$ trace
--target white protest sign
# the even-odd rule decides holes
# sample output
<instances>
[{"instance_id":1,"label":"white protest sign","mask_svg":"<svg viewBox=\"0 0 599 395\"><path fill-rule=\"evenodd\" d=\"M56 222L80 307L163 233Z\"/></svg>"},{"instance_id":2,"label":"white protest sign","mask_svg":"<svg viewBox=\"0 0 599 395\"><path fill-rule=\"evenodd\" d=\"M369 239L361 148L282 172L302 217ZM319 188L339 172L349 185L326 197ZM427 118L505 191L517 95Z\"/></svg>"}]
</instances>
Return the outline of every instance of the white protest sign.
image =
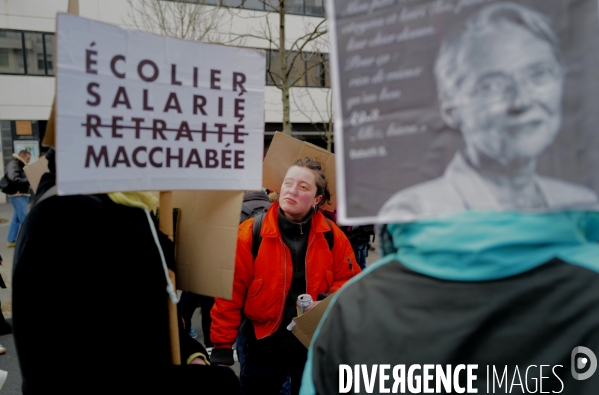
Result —
<instances>
[{"instance_id":1,"label":"white protest sign","mask_svg":"<svg viewBox=\"0 0 599 395\"><path fill-rule=\"evenodd\" d=\"M57 183L60 195L117 191L170 190L248 190L261 188L262 180L265 55L258 51L182 40L129 30L67 14L59 14L57 24Z\"/></svg>"}]
</instances>

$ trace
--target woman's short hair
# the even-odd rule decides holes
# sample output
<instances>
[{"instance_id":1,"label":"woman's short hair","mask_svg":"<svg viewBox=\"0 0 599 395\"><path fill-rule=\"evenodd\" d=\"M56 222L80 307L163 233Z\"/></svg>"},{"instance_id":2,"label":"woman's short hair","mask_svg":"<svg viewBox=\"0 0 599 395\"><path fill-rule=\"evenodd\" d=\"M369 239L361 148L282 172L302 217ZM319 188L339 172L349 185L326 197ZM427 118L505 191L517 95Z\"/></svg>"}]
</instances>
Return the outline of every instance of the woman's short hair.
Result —
<instances>
[{"instance_id":1,"label":"woman's short hair","mask_svg":"<svg viewBox=\"0 0 599 395\"><path fill-rule=\"evenodd\" d=\"M326 179L325 174L319 162L313 158L305 157L297 160L292 166L303 167L310 169L315 174L316 186L317 187L316 196L322 195L322 198L318 204L320 206L330 201L331 196Z\"/></svg>"}]
</instances>

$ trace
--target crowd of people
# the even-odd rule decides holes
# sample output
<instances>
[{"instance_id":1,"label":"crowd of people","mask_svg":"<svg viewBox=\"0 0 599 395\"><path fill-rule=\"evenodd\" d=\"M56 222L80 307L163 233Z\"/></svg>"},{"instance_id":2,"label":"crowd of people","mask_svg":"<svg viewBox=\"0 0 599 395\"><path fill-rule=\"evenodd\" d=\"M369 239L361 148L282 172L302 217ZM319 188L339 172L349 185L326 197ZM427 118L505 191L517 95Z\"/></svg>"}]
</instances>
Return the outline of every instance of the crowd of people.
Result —
<instances>
[{"instance_id":1,"label":"crowd of people","mask_svg":"<svg viewBox=\"0 0 599 395\"><path fill-rule=\"evenodd\" d=\"M2 190L6 195L13 208L13 214L10 221L6 247L11 248L15 247L18 233L22 223L23 223L28 212L28 202L31 195L31 190L29 182L25 173L24 168L29 162L31 158L31 153L26 150L22 150L12 155L13 159L6 165L5 173L0 186ZM12 333L12 327L6 320L1 310L1 300L0 302L0 336L7 335ZM7 372L0 369L0 390L7 378ZM0 275L0 288L7 288L4 280ZM0 344L0 355L6 354L6 348ZM0 266L2 266L3 260L0 256Z\"/></svg>"},{"instance_id":2,"label":"crowd of people","mask_svg":"<svg viewBox=\"0 0 599 395\"><path fill-rule=\"evenodd\" d=\"M13 329L4 320L0 324L14 330L14 337L22 375L24 394L36 394L55 389L63 393L107 391L116 387L138 391L173 393L196 393L199 382L204 393L235 394L298 394L308 350L286 327L299 314L295 304L299 295L309 293L314 299L313 307L361 271L352 245L342 230L323 213L322 205L331 198L320 163L311 158L302 158L289 168L279 192L262 190L246 192L241 212L232 301L183 291L178 307L181 365L172 364L169 344L168 299L177 300L165 274L174 264L174 244L158 228L154 212L157 199L150 193L113 193L90 195L58 196L56 190L56 152L52 147L46 155L49 171L42 176L28 214L18 202L28 191L20 190L9 199L15 205L14 240L12 223L8 243L16 243L13 270ZM61 352L53 356L51 365L38 355L47 337L61 344ZM204 345L194 339L192 317L197 307L201 308ZM21 164L26 164L31 156L18 154L13 167L22 173L16 181L7 170L10 179L20 183L27 182ZM37 309L38 302L51 293L61 303L61 309ZM34 330L39 321L56 323L47 327L43 338ZM239 379L230 368L236 358L240 361L241 370ZM141 317L152 322L144 331L138 331ZM61 242L67 233L70 245L61 247ZM135 368L135 361L143 362L143 369Z\"/></svg>"},{"instance_id":3,"label":"crowd of people","mask_svg":"<svg viewBox=\"0 0 599 395\"><path fill-rule=\"evenodd\" d=\"M581 209L577 196L594 203L585 190L534 175L532 164L558 131L558 101L547 103L549 87L560 94L564 76L551 28L539 14L515 3L489 4L470 17L463 31L443 44L436 68L444 120L453 128L462 128L466 139L466 155L457 154L443 177L394 195L382 208L383 214L403 214L407 220L378 227L336 225L336 213L322 208L332 198L322 165L314 158L302 157L287 169L278 191L247 191L240 214L231 300L183 291L176 313L181 364L173 362L169 328L169 305L178 299L166 272L174 267L174 243L159 230L154 212L157 198L144 192L56 196L56 151L47 152L49 172L43 175L27 215L29 187L22 169L31 156L23 150L8 164L6 176L13 188L6 191L15 213L10 225L7 246L15 248L13 278L13 328L0 316L0 334L13 332L26 394L132 393L280 395L330 395L363 382L369 393L389 393L390 382L414 393L432 392L430 380L436 380L436 392L489 393L489 367L500 374L499 389L518 387L531 393L599 394L596 354L599 350L599 212ZM523 154L531 160L516 162L530 170L523 189L503 188L496 203L513 211L478 210L490 201L468 182ZM332 296L308 349L288 328L298 314L297 299L306 294L314 301L305 312ZM522 141L499 153L478 134L491 124L499 134L505 124ZM366 257L376 234L383 258L366 269ZM517 134L511 117L519 118L532 108L538 116L525 119L525 131ZM197 341L191 318L200 307L203 344ZM48 338L61 345L50 364L46 355ZM527 143L532 130L545 136L542 147ZM451 368L461 366L479 370L473 378ZM61 307L39 307L50 293ZM521 212L520 208L561 208L548 212ZM489 56L460 58L473 48ZM476 90L461 86L481 73L485 78L471 82ZM557 199L551 191L558 186L569 193ZM459 78L451 62L470 72ZM532 43L530 54L518 47L521 43ZM38 334L38 322L47 323L43 337ZM532 87L526 92L517 85L523 80ZM239 376L229 367L240 362ZM416 218L429 211L439 217ZM450 207L436 205L439 200L450 201ZM431 366L442 374L429 375ZM140 331L140 321L150 322Z\"/></svg>"},{"instance_id":4,"label":"crowd of people","mask_svg":"<svg viewBox=\"0 0 599 395\"><path fill-rule=\"evenodd\" d=\"M361 277L364 247L368 248L375 231L368 227L346 227L335 224L335 213L321 207L330 197L325 176L319 163L313 158L301 158L288 169L277 194L267 190L246 192L240 216L232 300L183 292L178 306L181 365L172 364L169 343L167 296L176 298L164 273L174 266L174 244L158 230L153 210L157 199L149 193L113 193L93 195L56 196L55 151L51 148L47 155L50 171L43 176L16 242L13 279L13 314L14 336L22 374L24 394L44 393L55 389L63 393L108 392L116 388L157 393L189 394L196 393L240 394L330 394L339 392L339 366L401 362L457 364L464 361L491 362L500 343L505 353L500 362L514 361L519 366L562 362L565 353L578 343L594 346L597 341L597 312L597 276L588 275L597 266L596 241L578 245L574 262L565 255L544 261L536 256L538 236L525 235L521 230L551 221L566 241L571 231L591 233L599 222L596 215L558 213L548 218L512 213L509 222L489 214L468 214L437 221L390 224L380 229L383 259ZM308 310L333 293L335 297L309 350L286 328L297 314L296 301L305 292L315 300ZM580 394L590 394L597 389L596 382L574 381L558 374L545 385L555 391L565 384ZM49 337L62 346L50 365L38 354ZM200 306L204 345L193 339L192 316ZM51 292L64 306L60 309L38 309L39 301ZM509 255L509 240L520 243L520 259ZM35 325L41 321L53 323L40 338ZM60 265L52 263L47 254L60 249ZM68 248L57 247L68 232L71 242ZM364 347L347 347L358 334ZM237 360L241 363L239 377L229 368ZM151 322L141 333L138 328L141 317ZM447 300L453 308L438 308L438 300ZM2 319L0 330L10 333L12 328ZM520 351L543 347L542 355ZM567 328L563 335L556 336L556 328ZM431 340L440 351L431 353Z\"/></svg>"}]
</instances>

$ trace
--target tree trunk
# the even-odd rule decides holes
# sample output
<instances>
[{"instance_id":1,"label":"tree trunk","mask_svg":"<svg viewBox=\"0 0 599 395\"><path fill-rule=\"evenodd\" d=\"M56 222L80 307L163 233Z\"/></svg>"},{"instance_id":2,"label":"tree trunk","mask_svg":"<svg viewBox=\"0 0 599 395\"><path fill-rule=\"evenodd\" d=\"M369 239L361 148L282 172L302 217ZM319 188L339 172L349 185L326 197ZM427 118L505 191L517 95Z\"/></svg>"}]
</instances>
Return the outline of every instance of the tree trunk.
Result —
<instances>
[{"instance_id":1,"label":"tree trunk","mask_svg":"<svg viewBox=\"0 0 599 395\"><path fill-rule=\"evenodd\" d=\"M289 87L285 83L281 88L282 95L283 117L283 133L291 136L290 108L289 91Z\"/></svg>"},{"instance_id":2,"label":"tree trunk","mask_svg":"<svg viewBox=\"0 0 599 395\"><path fill-rule=\"evenodd\" d=\"M326 134L326 138L327 150L330 152L332 152L333 135L333 130L332 123L330 123L327 127Z\"/></svg>"},{"instance_id":3,"label":"tree trunk","mask_svg":"<svg viewBox=\"0 0 599 395\"><path fill-rule=\"evenodd\" d=\"M279 0L279 54L282 80L281 85L282 103L283 113L282 122L283 128L282 132L287 135L291 135L290 109L289 88L289 67L287 61L289 54L286 48L285 38L286 40L285 31L285 14L286 8L285 0Z\"/></svg>"}]
</instances>

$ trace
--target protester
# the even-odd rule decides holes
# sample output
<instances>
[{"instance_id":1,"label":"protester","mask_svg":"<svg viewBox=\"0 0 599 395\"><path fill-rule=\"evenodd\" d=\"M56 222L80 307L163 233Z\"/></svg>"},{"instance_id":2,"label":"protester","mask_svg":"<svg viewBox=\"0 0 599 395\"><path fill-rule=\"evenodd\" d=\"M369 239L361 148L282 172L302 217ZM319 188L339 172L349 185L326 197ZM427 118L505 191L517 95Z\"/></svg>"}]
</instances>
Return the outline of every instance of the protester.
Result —
<instances>
[{"instance_id":1,"label":"protester","mask_svg":"<svg viewBox=\"0 0 599 395\"><path fill-rule=\"evenodd\" d=\"M176 296L167 278L166 264L172 267L174 260L174 244L158 230L150 210L155 206L157 199L149 193L117 193L90 195L56 196L54 154L52 149L47 155L50 172L43 175L30 214L26 219L16 244L13 278L13 326L15 343L21 370L24 394L138 393L185 394L239 394L239 381L229 368L206 365L206 351L201 344L187 336L180 322L179 334L181 365L172 365L169 332L168 305ZM50 294L52 303L40 310L40 302L48 299ZM44 336L39 335L39 324L44 322ZM147 324L141 332L139 325L142 321Z\"/></svg>"},{"instance_id":2,"label":"protester","mask_svg":"<svg viewBox=\"0 0 599 395\"><path fill-rule=\"evenodd\" d=\"M278 201L279 197L279 193L275 191L268 193L268 198L271 203Z\"/></svg>"},{"instance_id":3,"label":"protester","mask_svg":"<svg viewBox=\"0 0 599 395\"><path fill-rule=\"evenodd\" d=\"M242 204L242 209L240 215L240 223L253 216L257 213L265 210L271 205L271 201L269 200L269 196L264 189L259 191L245 191Z\"/></svg>"},{"instance_id":4,"label":"protester","mask_svg":"<svg viewBox=\"0 0 599 395\"><path fill-rule=\"evenodd\" d=\"M12 329L10 325L5 319L2 312L1 307L1 301L0 304L0 336L12 333ZM6 288L6 285L1 275L0 277L0 288ZM7 349L0 344L0 355L5 354ZM2 266L3 262L3 260L1 256L0 257L0 266ZM2 381L0 376L0 382ZM1 385L0 383L0 387L1 389Z\"/></svg>"},{"instance_id":5,"label":"protester","mask_svg":"<svg viewBox=\"0 0 599 395\"><path fill-rule=\"evenodd\" d=\"M337 217L336 206L335 209L332 211L327 210L322 208L320 208L320 210L323 214L323 215L336 223L337 223Z\"/></svg>"},{"instance_id":6,"label":"protester","mask_svg":"<svg viewBox=\"0 0 599 395\"><path fill-rule=\"evenodd\" d=\"M361 276L351 281L335 295L312 340L301 395L323 395L354 392L358 383L366 385L355 366L360 364L364 373L388 365L387 371L369 375L369 384L379 393L396 384L412 393L436 392L467 393L556 393L586 395L599 394L599 376L585 377L580 370L586 363L591 376L597 365L595 353L599 348L599 212L577 211L577 202L573 200L560 211L549 213L483 211L470 205L467 211L405 223L388 224L380 240L386 257L373 265ZM469 35L462 36L466 45L484 47L483 56L470 58L460 51L459 66L470 67L472 62L484 63L506 58L485 67L487 90L504 92L505 75L496 69L502 67L519 67L532 56L543 54L551 61L531 64L531 72L518 73L520 81L530 78L540 82L550 77L548 67L556 62L547 43L541 52L530 45L528 56L520 57L523 43L537 42L550 30L545 20L536 13L516 3L495 3L480 10L466 21ZM542 103L549 97L532 88L505 88L507 102L519 102L526 95L526 109L556 114ZM510 128L511 138L528 138L544 122L522 118L520 122L530 124L529 134ZM470 193L483 203L489 203L476 182L461 173L460 181L468 184ZM484 109L499 114L502 107L496 101ZM514 106L510 115L526 114ZM506 50L499 55L493 51L498 48ZM348 382L350 370L355 379ZM459 111L447 115L458 116Z\"/></svg>"},{"instance_id":7,"label":"protester","mask_svg":"<svg viewBox=\"0 0 599 395\"><path fill-rule=\"evenodd\" d=\"M4 191L13 207L13 215L10 222L7 243L8 248L14 247L20 227L28 213L28 202L30 195L29 191L30 185L25 173L24 168L29 162L31 158L31 154L26 150L22 150L17 154L13 154L13 159L7 164L6 173L9 183L9 185Z\"/></svg>"},{"instance_id":8,"label":"protester","mask_svg":"<svg viewBox=\"0 0 599 395\"><path fill-rule=\"evenodd\" d=\"M291 394L298 394L307 351L287 328L297 314L296 303L299 294L309 293L316 302L319 294L335 292L349 279L360 271L348 240L334 223L326 219L318 209L330 196L323 171L317 161L311 158L302 158L289 168L283 181L278 202L272 204L264 216L245 221L240 225L236 261L232 301L217 298L212 311L213 322L211 336L214 346L211 357L211 363L233 365L233 346L241 321L242 312L247 319L244 323L246 340L246 357L240 375L243 394L278 395L288 373L291 379ZM262 219L260 247L254 260L252 251L253 243L253 223ZM327 239L327 234L332 236L332 246Z\"/></svg>"},{"instance_id":9,"label":"protester","mask_svg":"<svg viewBox=\"0 0 599 395\"><path fill-rule=\"evenodd\" d=\"M212 343L210 340L210 329L212 321L210 316L210 312L214 303L214 297L198 294L188 291L184 291L181 295L180 301L178 305L179 311L188 335L194 338L198 337L191 323L194 312L200 305L201 313L201 318L203 338L205 347L209 350L213 347Z\"/></svg>"},{"instance_id":10,"label":"protester","mask_svg":"<svg viewBox=\"0 0 599 395\"><path fill-rule=\"evenodd\" d=\"M342 226L340 227L347 237L354 251L358 264L363 271L366 267L366 259L368 255L370 240L374 241L374 225L354 225L352 226Z\"/></svg>"},{"instance_id":11,"label":"protester","mask_svg":"<svg viewBox=\"0 0 599 395\"><path fill-rule=\"evenodd\" d=\"M10 325L5 319L2 312L1 307L1 302L0 305L0 336L12 333L12 329ZM0 288L6 288L6 285L1 275L0 277ZM3 260L1 256L0 257L0 266L2 266L3 262ZM0 354L2 353L1 351Z\"/></svg>"},{"instance_id":12,"label":"protester","mask_svg":"<svg viewBox=\"0 0 599 395\"><path fill-rule=\"evenodd\" d=\"M272 202L269 197L276 195L276 199L278 199L278 193L274 192L268 193L264 188L260 191L246 191L243 198L242 207L240 214L240 224L249 218L260 214L261 212L265 212L270 206ZM245 359L245 353L244 349L245 343L245 337L241 330L239 330L235 343L235 348L240 366L243 366ZM288 384L287 380L284 385Z\"/></svg>"}]
</instances>

